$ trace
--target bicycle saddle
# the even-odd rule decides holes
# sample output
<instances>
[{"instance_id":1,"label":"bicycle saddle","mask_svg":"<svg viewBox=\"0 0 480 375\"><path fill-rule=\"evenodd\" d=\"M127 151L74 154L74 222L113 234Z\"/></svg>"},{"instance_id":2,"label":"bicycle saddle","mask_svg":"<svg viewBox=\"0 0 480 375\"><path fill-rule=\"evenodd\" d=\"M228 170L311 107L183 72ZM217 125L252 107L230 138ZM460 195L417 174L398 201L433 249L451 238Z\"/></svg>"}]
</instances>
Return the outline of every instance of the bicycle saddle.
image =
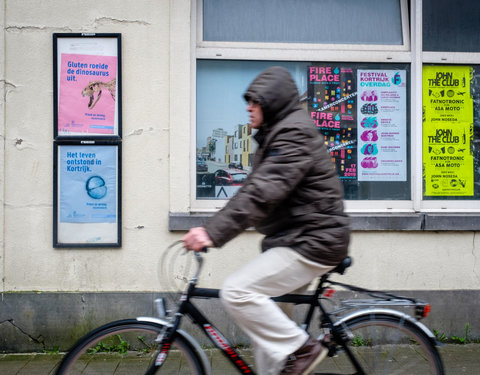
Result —
<instances>
[{"instance_id":1,"label":"bicycle saddle","mask_svg":"<svg viewBox=\"0 0 480 375\"><path fill-rule=\"evenodd\" d=\"M338 273L342 275L345 273L346 269L352 265L353 261L351 257L349 256L347 256L347 257L343 259L341 263L335 268L330 272L333 273Z\"/></svg>"}]
</instances>

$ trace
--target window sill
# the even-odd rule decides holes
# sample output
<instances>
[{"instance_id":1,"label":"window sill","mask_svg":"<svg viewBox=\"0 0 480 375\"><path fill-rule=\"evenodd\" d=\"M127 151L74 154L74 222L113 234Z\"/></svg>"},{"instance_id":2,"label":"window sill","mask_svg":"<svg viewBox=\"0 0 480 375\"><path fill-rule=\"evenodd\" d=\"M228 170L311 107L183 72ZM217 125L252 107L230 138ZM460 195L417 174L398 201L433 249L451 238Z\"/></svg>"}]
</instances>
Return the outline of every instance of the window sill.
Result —
<instances>
[{"instance_id":1,"label":"window sill","mask_svg":"<svg viewBox=\"0 0 480 375\"><path fill-rule=\"evenodd\" d=\"M351 228L355 231L381 231L385 230L394 231L475 231L480 230L480 214L462 213L447 214L435 213L415 213L407 214L403 213L381 214L361 214L355 213L349 215L351 219ZM169 231L183 231L188 230L193 227L201 226L205 224L209 217L213 216L213 213L169 213Z\"/></svg>"}]
</instances>

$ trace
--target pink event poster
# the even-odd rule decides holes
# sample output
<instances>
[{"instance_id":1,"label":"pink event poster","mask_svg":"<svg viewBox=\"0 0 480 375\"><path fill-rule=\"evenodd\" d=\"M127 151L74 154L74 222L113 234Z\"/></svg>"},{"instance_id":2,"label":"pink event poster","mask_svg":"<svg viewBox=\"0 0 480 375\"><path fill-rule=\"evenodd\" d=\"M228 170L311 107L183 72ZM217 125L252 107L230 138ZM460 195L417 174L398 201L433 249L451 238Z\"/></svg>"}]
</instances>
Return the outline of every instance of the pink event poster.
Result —
<instances>
[{"instance_id":1,"label":"pink event poster","mask_svg":"<svg viewBox=\"0 0 480 375\"><path fill-rule=\"evenodd\" d=\"M67 135L72 133L91 134L114 134L115 130L116 88L117 56L104 56L73 54L61 54L61 68L59 82L58 125L58 135Z\"/></svg>"}]
</instances>

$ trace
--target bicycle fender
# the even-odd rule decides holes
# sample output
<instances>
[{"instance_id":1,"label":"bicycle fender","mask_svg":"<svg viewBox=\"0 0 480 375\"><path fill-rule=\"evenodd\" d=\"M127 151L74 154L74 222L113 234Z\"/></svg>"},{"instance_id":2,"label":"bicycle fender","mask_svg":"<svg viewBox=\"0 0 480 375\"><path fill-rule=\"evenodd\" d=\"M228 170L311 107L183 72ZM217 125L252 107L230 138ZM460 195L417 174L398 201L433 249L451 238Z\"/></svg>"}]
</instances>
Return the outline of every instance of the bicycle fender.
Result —
<instances>
[{"instance_id":1,"label":"bicycle fender","mask_svg":"<svg viewBox=\"0 0 480 375\"><path fill-rule=\"evenodd\" d=\"M334 327L340 325L351 319L352 319L373 314L377 314L394 316L409 322L414 325L422 331L430 340L435 346L439 344L434 334L422 323L413 317L405 313L395 310L391 309L379 308L372 308L370 309L362 310L350 313L334 323Z\"/></svg>"},{"instance_id":2,"label":"bicycle fender","mask_svg":"<svg viewBox=\"0 0 480 375\"><path fill-rule=\"evenodd\" d=\"M211 375L212 373L210 363L204 351L201 347L197 340L196 340L189 334L185 331L178 329L175 333L180 336L196 351L199 356L206 374ZM173 327L171 323L165 320L157 318L151 317L137 317L136 320L149 322L169 327Z\"/></svg>"},{"instance_id":3,"label":"bicycle fender","mask_svg":"<svg viewBox=\"0 0 480 375\"><path fill-rule=\"evenodd\" d=\"M173 326L172 323L166 320L161 319L152 317L137 317L136 320L140 321L144 321L153 323L158 324L164 326L171 327Z\"/></svg>"}]
</instances>

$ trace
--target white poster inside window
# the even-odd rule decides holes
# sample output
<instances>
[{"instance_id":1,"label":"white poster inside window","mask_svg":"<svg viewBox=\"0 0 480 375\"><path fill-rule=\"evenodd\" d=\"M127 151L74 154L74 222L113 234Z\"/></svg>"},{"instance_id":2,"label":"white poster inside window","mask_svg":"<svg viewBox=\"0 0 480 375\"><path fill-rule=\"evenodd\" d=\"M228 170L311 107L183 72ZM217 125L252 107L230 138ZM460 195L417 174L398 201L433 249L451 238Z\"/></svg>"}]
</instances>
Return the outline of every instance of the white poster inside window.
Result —
<instances>
[{"instance_id":1,"label":"white poster inside window","mask_svg":"<svg viewBox=\"0 0 480 375\"><path fill-rule=\"evenodd\" d=\"M357 113L358 129L357 133L358 181L406 181L407 165L407 142L406 77L406 70L357 70L357 85L358 89L357 98Z\"/></svg>"}]
</instances>

